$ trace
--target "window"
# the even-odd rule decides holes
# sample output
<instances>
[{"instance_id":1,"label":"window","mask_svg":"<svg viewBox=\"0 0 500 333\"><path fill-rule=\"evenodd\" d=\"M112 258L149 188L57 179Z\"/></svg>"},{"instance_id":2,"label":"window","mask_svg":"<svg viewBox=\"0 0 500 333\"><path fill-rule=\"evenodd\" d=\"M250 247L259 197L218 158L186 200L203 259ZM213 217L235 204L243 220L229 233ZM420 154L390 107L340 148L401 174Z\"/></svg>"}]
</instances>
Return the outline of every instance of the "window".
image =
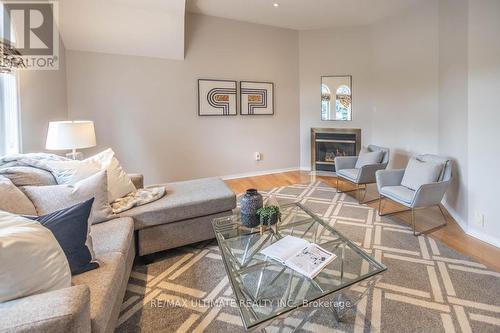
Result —
<instances>
[{"instance_id":1,"label":"window","mask_svg":"<svg viewBox=\"0 0 500 333\"><path fill-rule=\"evenodd\" d=\"M323 84L322 85L321 94L322 92L321 101L321 107L322 119L326 119L330 114L330 108L331 94L330 90L327 85Z\"/></svg>"},{"instance_id":2,"label":"window","mask_svg":"<svg viewBox=\"0 0 500 333\"><path fill-rule=\"evenodd\" d=\"M7 154L18 153L20 150L20 141L18 99L17 78L15 73L0 73L0 156Z\"/></svg>"},{"instance_id":3,"label":"window","mask_svg":"<svg viewBox=\"0 0 500 333\"><path fill-rule=\"evenodd\" d=\"M18 106L18 96L17 75L15 71L11 72L7 69L0 67L0 156L7 154L18 153L20 150L20 130ZM11 40L11 42L15 42L14 36L4 36L3 23L5 19L4 4L0 2L0 40ZM1 56L3 57L3 51Z\"/></svg>"},{"instance_id":4,"label":"window","mask_svg":"<svg viewBox=\"0 0 500 333\"><path fill-rule=\"evenodd\" d=\"M349 87L345 85L342 85L337 88L336 93L336 118L340 120L350 120L351 114L351 91Z\"/></svg>"}]
</instances>

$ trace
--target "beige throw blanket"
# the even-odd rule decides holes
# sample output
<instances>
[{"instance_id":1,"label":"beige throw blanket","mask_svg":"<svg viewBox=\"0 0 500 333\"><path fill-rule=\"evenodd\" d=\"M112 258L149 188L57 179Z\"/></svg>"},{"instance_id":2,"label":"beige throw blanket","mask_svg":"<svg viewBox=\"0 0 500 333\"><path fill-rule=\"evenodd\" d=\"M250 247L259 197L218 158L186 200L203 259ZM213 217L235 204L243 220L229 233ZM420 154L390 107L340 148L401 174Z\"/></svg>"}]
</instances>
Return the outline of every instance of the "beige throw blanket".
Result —
<instances>
[{"instance_id":1,"label":"beige throw blanket","mask_svg":"<svg viewBox=\"0 0 500 333\"><path fill-rule=\"evenodd\" d=\"M157 200L164 196L166 192L166 188L161 186L159 187L151 187L140 189L136 191L130 193L124 197L116 200L111 204L112 210L114 214L118 214L125 211L130 209L136 206L140 206Z\"/></svg>"}]
</instances>

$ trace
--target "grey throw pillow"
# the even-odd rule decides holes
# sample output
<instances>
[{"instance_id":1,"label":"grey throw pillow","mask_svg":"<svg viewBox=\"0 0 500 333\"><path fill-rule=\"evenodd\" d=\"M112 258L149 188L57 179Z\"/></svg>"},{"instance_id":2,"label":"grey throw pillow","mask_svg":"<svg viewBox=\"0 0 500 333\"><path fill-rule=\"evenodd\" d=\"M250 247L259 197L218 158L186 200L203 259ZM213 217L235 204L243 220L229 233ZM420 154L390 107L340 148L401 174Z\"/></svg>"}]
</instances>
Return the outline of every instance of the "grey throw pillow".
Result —
<instances>
[{"instance_id":1,"label":"grey throw pillow","mask_svg":"<svg viewBox=\"0 0 500 333\"><path fill-rule=\"evenodd\" d=\"M381 162L384 153L381 151L375 151L373 152L361 152L359 156L355 165L355 168L360 168L367 165L378 164Z\"/></svg>"},{"instance_id":2,"label":"grey throw pillow","mask_svg":"<svg viewBox=\"0 0 500 333\"><path fill-rule=\"evenodd\" d=\"M36 211L35 207L28 197L7 178L0 176L0 210L5 211L11 213L22 215L36 215Z\"/></svg>"},{"instance_id":3,"label":"grey throw pillow","mask_svg":"<svg viewBox=\"0 0 500 333\"><path fill-rule=\"evenodd\" d=\"M416 191L421 185L426 184L432 183L437 181L440 175L444 165L440 163L429 161L423 161L416 158L411 158L405 170L401 185Z\"/></svg>"},{"instance_id":4,"label":"grey throw pillow","mask_svg":"<svg viewBox=\"0 0 500 333\"><path fill-rule=\"evenodd\" d=\"M24 166L16 166L14 167L7 167L0 169L0 175L10 179L16 186L39 186L56 185L57 183L54 177L51 172L39 168Z\"/></svg>"},{"instance_id":5,"label":"grey throw pillow","mask_svg":"<svg viewBox=\"0 0 500 333\"><path fill-rule=\"evenodd\" d=\"M38 215L46 215L51 213L74 205L88 200L94 197L90 220L93 224L103 222L113 218L112 211L107 199L107 178L106 171L101 171L93 175L80 181L73 185L34 186L26 186L21 188L31 200L35 207Z\"/></svg>"}]
</instances>

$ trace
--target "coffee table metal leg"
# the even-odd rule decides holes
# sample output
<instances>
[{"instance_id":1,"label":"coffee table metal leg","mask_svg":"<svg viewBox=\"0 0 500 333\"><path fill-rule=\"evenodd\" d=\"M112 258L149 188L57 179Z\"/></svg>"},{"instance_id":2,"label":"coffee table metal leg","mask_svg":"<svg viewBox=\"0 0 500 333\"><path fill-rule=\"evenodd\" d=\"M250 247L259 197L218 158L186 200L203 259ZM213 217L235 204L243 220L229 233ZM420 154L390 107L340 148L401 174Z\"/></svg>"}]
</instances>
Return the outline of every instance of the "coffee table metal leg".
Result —
<instances>
[{"instance_id":1,"label":"coffee table metal leg","mask_svg":"<svg viewBox=\"0 0 500 333\"><path fill-rule=\"evenodd\" d=\"M328 308L332 311L337 322L340 322L347 312L353 311L353 310L362 299L372 291L374 287L380 280L382 276L375 276L368 281L364 281L367 285L364 291L353 299L347 298L347 296L345 300L341 301L342 292L335 296L337 302L344 302L349 301L349 308L339 311L338 307L332 307ZM359 287L359 282L358 285Z\"/></svg>"},{"instance_id":2,"label":"coffee table metal leg","mask_svg":"<svg viewBox=\"0 0 500 333\"><path fill-rule=\"evenodd\" d=\"M375 286L383 276L376 276L364 281L367 286L364 291L352 299L347 297L342 300L342 296L346 296L341 292L327 298L334 298L334 306L330 306L326 307L332 312L334 318L337 323L341 322L343 318L348 312L352 312L356 308L358 303L372 291ZM278 332L283 332L285 328L290 327L292 333L299 330L316 314L319 309L315 308L305 314L305 317L295 326L291 327L291 325L285 323L286 319L294 316L297 312L304 311L304 307L300 307L295 310L281 316L277 317L266 323L261 324L261 325L253 330L251 331L259 331L264 333L268 333L267 328L274 326L279 325ZM339 309L339 304L349 302L349 308L344 307L343 310Z\"/></svg>"}]
</instances>

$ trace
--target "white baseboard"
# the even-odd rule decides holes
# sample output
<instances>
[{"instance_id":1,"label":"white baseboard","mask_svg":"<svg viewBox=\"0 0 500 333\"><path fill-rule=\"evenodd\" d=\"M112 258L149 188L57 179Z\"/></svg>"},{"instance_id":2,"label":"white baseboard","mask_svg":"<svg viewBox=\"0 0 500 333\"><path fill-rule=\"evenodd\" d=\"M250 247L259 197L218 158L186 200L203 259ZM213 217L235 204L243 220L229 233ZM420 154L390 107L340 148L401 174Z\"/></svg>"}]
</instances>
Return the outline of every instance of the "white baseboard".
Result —
<instances>
[{"instance_id":1,"label":"white baseboard","mask_svg":"<svg viewBox=\"0 0 500 333\"><path fill-rule=\"evenodd\" d=\"M222 176L220 177L224 180L243 178L249 177L260 176L270 174L280 173L284 172L297 171L301 169L298 167L292 167L290 168L274 169L270 170L266 170L250 172L237 174Z\"/></svg>"},{"instance_id":2,"label":"white baseboard","mask_svg":"<svg viewBox=\"0 0 500 333\"><path fill-rule=\"evenodd\" d=\"M448 212L457 223L464 232L466 234L479 240L500 248L500 239L494 236L485 233L475 228L469 228L468 223L461 218L456 211L447 204L443 202L443 206L446 208Z\"/></svg>"},{"instance_id":3,"label":"white baseboard","mask_svg":"<svg viewBox=\"0 0 500 333\"><path fill-rule=\"evenodd\" d=\"M469 228L469 230L465 233L470 236L480 240L494 246L498 248L500 248L500 239L496 237L489 234L487 234L477 229L475 229Z\"/></svg>"},{"instance_id":4,"label":"white baseboard","mask_svg":"<svg viewBox=\"0 0 500 333\"><path fill-rule=\"evenodd\" d=\"M301 166L300 169L302 171L311 171L311 167L303 166Z\"/></svg>"},{"instance_id":5,"label":"white baseboard","mask_svg":"<svg viewBox=\"0 0 500 333\"><path fill-rule=\"evenodd\" d=\"M468 229L468 225L466 221L464 221L454 209L450 207L447 203L443 201L442 203L448 212L457 223L464 232L465 233L467 234Z\"/></svg>"}]
</instances>

